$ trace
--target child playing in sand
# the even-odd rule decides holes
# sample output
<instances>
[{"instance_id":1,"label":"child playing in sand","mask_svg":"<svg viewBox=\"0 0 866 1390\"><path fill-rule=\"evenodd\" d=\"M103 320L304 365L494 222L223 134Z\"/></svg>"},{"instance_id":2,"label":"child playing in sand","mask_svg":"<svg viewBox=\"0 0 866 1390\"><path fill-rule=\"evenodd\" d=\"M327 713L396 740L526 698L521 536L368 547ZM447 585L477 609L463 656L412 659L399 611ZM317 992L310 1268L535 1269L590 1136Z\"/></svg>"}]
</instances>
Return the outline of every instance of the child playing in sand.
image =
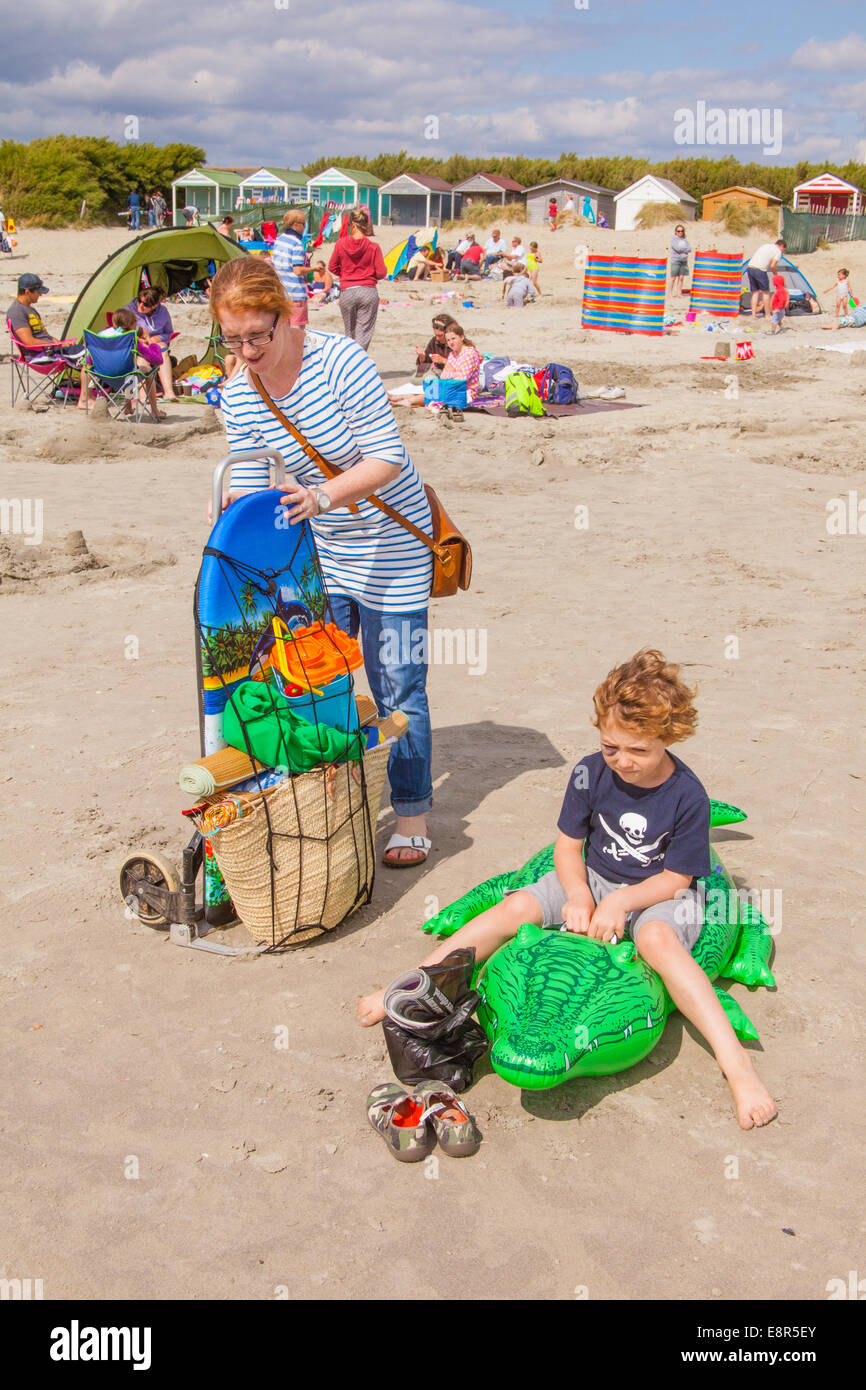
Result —
<instances>
[{"instance_id":1,"label":"child playing in sand","mask_svg":"<svg viewBox=\"0 0 866 1390\"><path fill-rule=\"evenodd\" d=\"M639 956L658 972L678 1009L691 1021L708 1042L731 1089L742 1129L768 1124L777 1110L749 1055L737 1039L708 977L691 955L704 921L696 879L709 873L709 799L695 773L668 751L671 744L692 736L698 722L693 693L679 678L679 669L655 650L645 649L623 665L611 671L595 692L593 724L599 729L601 749L581 759L570 776L559 819L553 871L528 888L508 892L502 902L473 919L434 949L422 964L434 964L461 947L473 947L480 962L513 937L523 922L544 926L563 923L566 930L609 942L630 934ZM384 1018L383 990L359 1000L359 1021L369 1027Z\"/></svg>"},{"instance_id":2,"label":"child playing in sand","mask_svg":"<svg viewBox=\"0 0 866 1390\"><path fill-rule=\"evenodd\" d=\"M774 291L771 303L771 310L772 326L770 331L773 335L786 330L783 322L789 301L789 296L783 273L777 271L772 278Z\"/></svg>"},{"instance_id":3,"label":"child playing in sand","mask_svg":"<svg viewBox=\"0 0 866 1390\"><path fill-rule=\"evenodd\" d=\"M835 284L836 296L834 316L838 318L843 315L849 315L849 303L852 297L849 281L849 270L841 267L837 272L837 278ZM835 285L831 285L823 292L828 294Z\"/></svg>"}]
</instances>

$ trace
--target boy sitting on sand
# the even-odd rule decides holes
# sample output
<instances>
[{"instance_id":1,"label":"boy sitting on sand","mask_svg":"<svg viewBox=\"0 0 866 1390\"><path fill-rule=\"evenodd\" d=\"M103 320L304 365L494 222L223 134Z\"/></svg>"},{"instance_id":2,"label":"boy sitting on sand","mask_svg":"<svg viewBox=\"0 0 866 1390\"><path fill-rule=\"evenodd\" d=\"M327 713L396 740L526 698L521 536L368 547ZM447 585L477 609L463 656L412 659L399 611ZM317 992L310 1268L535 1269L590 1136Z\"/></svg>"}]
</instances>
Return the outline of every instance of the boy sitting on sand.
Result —
<instances>
[{"instance_id":1,"label":"boy sitting on sand","mask_svg":"<svg viewBox=\"0 0 866 1390\"><path fill-rule=\"evenodd\" d=\"M679 678L679 669L655 650L644 649L628 662L610 672L594 694L595 724L599 731L602 749L579 760L570 777L559 819L553 871L530 887L508 892L502 902L473 919L433 950L421 965L434 964L461 947L474 947L481 962L514 936L523 922L546 926L563 923L565 929L607 942L631 935L638 953L661 977L677 1008L692 1022L708 1042L731 1089L742 1129L766 1124L777 1114L775 1105L756 1072L750 1055L737 1039L709 979L691 955L703 925L703 910L695 879L709 873L709 797L695 774L668 750L670 745L694 734L697 720L693 693ZM384 1018L382 990L358 1001L359 1021L367 1027Z\"/></svg>"}]
</instances>

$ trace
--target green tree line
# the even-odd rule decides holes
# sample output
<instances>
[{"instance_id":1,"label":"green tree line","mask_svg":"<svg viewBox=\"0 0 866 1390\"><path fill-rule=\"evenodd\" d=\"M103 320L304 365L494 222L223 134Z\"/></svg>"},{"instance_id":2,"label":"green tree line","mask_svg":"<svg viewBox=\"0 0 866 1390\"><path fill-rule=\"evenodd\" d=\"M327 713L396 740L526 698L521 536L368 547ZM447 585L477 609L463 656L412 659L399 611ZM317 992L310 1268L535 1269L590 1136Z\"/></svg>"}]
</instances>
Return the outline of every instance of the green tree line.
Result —
<instances>
[{"instance_id":1,"label":"green tree line","mask_svg":"<svg viewBox=\"0 0 866 1390\"><path fill-rule=\"evenodd\" d=\"M23 143L7 139L0 141L0 207L24 224L49 226L117 224L117 213L125 208L128 193L133 186L145 195L160 187L168 197L171 181L192 167L207 162L204 149L179 142L163 146L134 142L120 144L106 138L59 135ZM648 172L672 180L699 201L704 194L735 184L759 187L790 204L795 186L828 169L858 187L866 187L866 165L850 161L844 165L801 163L788 167L741 162L733 156L681 158L658 162L627 156L584 156L563 152L556 160L523 156L478 157L456 154L447 157L413 156L404 150L367 157L359 155L324 157L302 166L309 178L333 164L363 170L387 181L403 172L435 174L453 185L481 170L510 176L526 187L562 176L620 190ZM84 218L80 219L82 201L86 204Z\"/></svg>"},{"instance_id":2,"label":"green tree line","mask_svg":"<svg viewBox=\"0 0 866 1390\"><path fill-rule=\"evenodd\" d=\"M0 141L0 205L7 217L11 216L28 225L50 226L118 224L117 213L125 208L129 191L135 186L143 196L161 188L170 205L170 184L176 177L205 160L205 152L199 147L181 143L158 146L146 143L116 143L106 138L59 135L23 143L7 139ZM80 218L82 202L86 203L84 218Z\"/></svg>"},{"instance_id":3,"label":"green tree line","mask_svg":"<svg viewBox=\"0 0 866 1390\"><path fill-rule=\"evenodd\" d=\"M332 165L363 170L387 181L404 171L438 176L455 185L480 170L508 176L528 187L561 177L593 183L619 192L647 173L672 180L700 202L703 195L732 185L756 186L790 204L796 186L823 172L832 172L858 187L866 187L866 165L850 161L844 165L801 163L788 167L765 165L757 162L743 163L731 155L715 159L700 157L682 158L656 162L628 156L581 157L574 153L561 153L558 159L531 158L521 155L501 157L472 157L456 154L446 158L427 156L412 157L405 150L368 158L358 155L321 158L303 167L309 178Z\"/></svg>"}]
</instances>

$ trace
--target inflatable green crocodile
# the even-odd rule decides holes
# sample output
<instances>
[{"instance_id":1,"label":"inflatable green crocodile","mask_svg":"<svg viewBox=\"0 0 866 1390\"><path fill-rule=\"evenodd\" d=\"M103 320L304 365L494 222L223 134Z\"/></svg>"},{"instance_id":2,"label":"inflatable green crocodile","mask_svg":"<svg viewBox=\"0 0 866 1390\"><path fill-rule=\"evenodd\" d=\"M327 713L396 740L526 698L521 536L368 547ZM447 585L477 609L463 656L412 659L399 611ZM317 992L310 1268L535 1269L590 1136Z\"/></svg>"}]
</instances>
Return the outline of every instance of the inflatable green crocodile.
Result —
<instances>
[{"instance_id":1,"label":"inflatable green crocodile","mask_svg":"<svg viewBox=\"0 0 866 1390\"><path fill-rule=\"evenodd\" d=\"M479 968L475 984L480 994L478 1016L491 1041L491 1065L506 1081L526 1089L548 1089L574 1077L615 1073L641 1061L660 1040L668 1015L675 1007L658 974L639 958L630 939L613 946L583 936L524 924L515 936ZM776 987L768 965L773 939L759 911L742 900L711 843L711 874L699 881L706 892L705 921L692 955L712 981L721 976L751 986ZM504 888L518 888L534 882L553 868L553 845L537 853L518 871L499 875L476 887L424 924L424 931L445 937L502 899ZM716 986L716 993L738 1038L756 1040L759 1035L734 998ZM711 801L711 827L745 820L745 813L725 803Z\"/></svg>"}]
</instances>

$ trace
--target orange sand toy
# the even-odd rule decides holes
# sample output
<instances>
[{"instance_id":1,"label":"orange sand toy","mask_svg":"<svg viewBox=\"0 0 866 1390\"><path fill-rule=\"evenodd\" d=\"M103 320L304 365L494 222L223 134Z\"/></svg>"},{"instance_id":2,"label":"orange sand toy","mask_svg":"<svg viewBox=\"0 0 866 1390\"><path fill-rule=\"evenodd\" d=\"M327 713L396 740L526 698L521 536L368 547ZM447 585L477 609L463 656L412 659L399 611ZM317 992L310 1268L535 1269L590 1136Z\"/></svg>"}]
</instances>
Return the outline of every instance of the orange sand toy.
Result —
<instances>
[{"instance_id":1,"label":"orange sand toy","mask_svg":"<svg viewBox=\"0 0 866 1390\"><path fill-rule=\"evenodd\" d=\"M359 643L332 623L324 624L317 622L310 626L299 628L285 634L275 631L275 662L284 678L306 688L324 687L332 681L361 666L363 662Z\"/></svg>"}]
</instances>

